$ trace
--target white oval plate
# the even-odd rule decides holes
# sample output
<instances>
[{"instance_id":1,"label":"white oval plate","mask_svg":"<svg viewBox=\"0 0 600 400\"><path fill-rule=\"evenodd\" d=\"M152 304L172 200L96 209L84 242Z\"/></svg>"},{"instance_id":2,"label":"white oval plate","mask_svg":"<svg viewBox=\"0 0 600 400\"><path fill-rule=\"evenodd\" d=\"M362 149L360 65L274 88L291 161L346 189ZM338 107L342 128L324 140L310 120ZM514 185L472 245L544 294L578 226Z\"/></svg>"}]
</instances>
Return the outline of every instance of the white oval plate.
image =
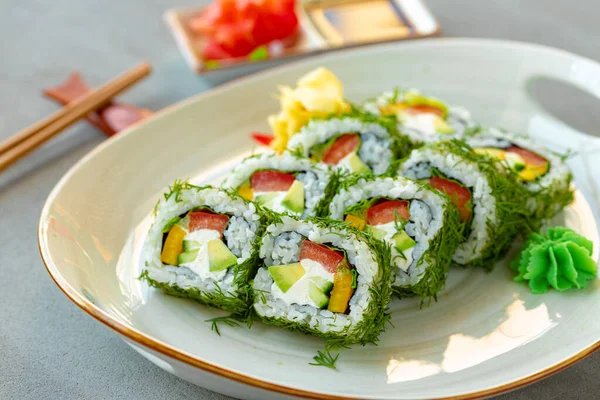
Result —
<instances>
[{"instance_id":1,"label":"white oval plate","mask_svg":"<svg viewBox=\"0 0 600 400\"><path fill-rule=\"evenodd\" d=\"M600 66L586 59L553 49L524 44L482 40L444 39L391 44L335 53L274 69L222 86L162 112L157 117L104 143L79 162L54 188L42 212L39 233L40 252L50 274L67 296L84 310L125 337L134 348L162 368L192 382L237 397L264 399L283 394L314 398L346 397L396 399L457 397L471 398L500 393L536 381L577 361L600 347L600 280L595 280L586 290L533 296L523 284L513 283L506 263L500 263L490 275L479 269L453 269L446 289L440 294L438 303L419 311L418 300L393 301L393 325L382 336L379 346L356 347L342 353L337 371L307 365L322 344L320 340L256 323L251 329L223 327L217 336L204 320L223 314L190 301L168 297L139 283L139 250L149 224L149 213L163 191L174 179L189 177L195 183L218 182L236 162L254 148L247 133L267 129L265 117L279 108L272 96L279 84L293 84L300 75L322 64L331 69L345 82L347 98L358 101L399 84L415 87L471 109L477 120L527 132L559 151L572 148L580 153L570 160L578 186L577 199L560 220L593 240L598 258L597 183L587 172L600 168L600 159L593 156L598 140L573 130L542 111L525 92L525 84L534 77L546 76L569 82L600 97Z\"/></svg>"}]
</instances>

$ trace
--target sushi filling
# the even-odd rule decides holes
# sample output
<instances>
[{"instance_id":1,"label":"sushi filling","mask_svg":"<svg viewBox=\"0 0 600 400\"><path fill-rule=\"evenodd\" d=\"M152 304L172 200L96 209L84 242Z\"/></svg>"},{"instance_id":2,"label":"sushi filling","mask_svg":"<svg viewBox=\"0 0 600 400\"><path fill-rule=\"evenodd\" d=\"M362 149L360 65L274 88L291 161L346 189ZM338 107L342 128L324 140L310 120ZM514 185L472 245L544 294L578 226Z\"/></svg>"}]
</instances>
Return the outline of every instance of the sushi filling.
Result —
<instances>
[{"instance_id":1,"label":"sushi filling","mask_svg":"<svg viewBox=\"0 0 600 400\"><path fill-rule=\"evenodd\" d=\"M222 280L230 267L237 265L237 258L223 241L223 235L230 221L230 216L214 213L211 209L201 208L189 212L170 221L163 229L164 234L160 260L165 264L177 267L184 267L190 270L204 280L210 278L216 281Z\"/></svg>"},{"instance_id":2,"label":"sushi filling","mask_svg":"<svg viewBox=\"0 0 600 400\"><path fill-rule=\"evenodd\" d=\"M348 133L335 136L324 143L318 144L314 146L310 149L310 157L315 161L322 162L328 165L337 166L341 167L353 173L361 174L372 172L369 167L360 157L358 153L361 146L361 139L359 134L353 133Z\"/></svg>"},{"instance_id":3,"label":"sushi filling","mask_svg":"<svg viewBox=\"0 0 600 400\"><path fill-rule=\"evenodd\" d=\"M450 200L456 207L459 213L459 220L464 226L463 234L465 238L469 237L471 229L471 225L473 214L472 188L468 187L459 181L448 177L436 168L425 162L417 164L414 168L417 179L423 182L429 183L432 187L449 196Z\"/></svg>"},{"instance_id":4,"label":"sushi filling","mask_svg":"<svg viewBox=\"0 0 600 400\"><path fill-rule=\"evenodd\" d=\"M313 120L298 133L291 138L289 144L289 149L293 151L300 151L304 156L309 157L314 161L322 162L343 170L355 173L364 173L371 172L376 175L385 173L389 167L394 157L394 153L397 149L396 138L391 136L390 127L382 121L367 122L362 119L373 119L372 115L353 116L323 120Z\"/></svg>"},{"instance_id":5,"label":"sushi filling","mask_svg":"<svg viewBox=\"0 0 600 400\"><path fill-rule=\"evenodd\" d=\"M300 246L299 253L295 258L300 261L290 264L269 266L268 271L273 281L271 288L271 294L274 298L282 300L286 305L312 306L321 309L326 309L331 312L347 313L349 303L356 286L356 272L348 262L345 252L323 245L315 243L307 239L303 239Z\"/></svg>"},{"instance_id":6,"label":"sushi filling","mask_svg":"<svg viewBox=\"0 0 600 400\"><path fill-rule=\"evenodd\" d=\"M298 173L289 173L273 170L260 170L253 173L249 180L240 186L237 190L238 194L248 200L252 200L261 205L273 211L280 213L288 213L298 216L304 212L305 206L305 186L303 182L298 179Z\"/></svg>"},{"instance_id":7,"label":"sushi filling","mask_svg":"<svg viewBox=\"0 0 600 400\"><path fill-rule=\"evenodd\" d=\"M413 130L417 132L423 132L441 134L453 134L457 131L447 122L448 114L448 109L446 105L438 100L424 96L415 91L408 90L402 97L401 101L382 105L379 106L379 112L383 115L395 115L398 120L405 128Z\"/></svg>"},{"instance_id":8,"label":"sushi filling","mask_svg":"<svg viewBox=\"0 0 600 400\"><path fill-rule=\"evenodd\" d=\"M516 172L521 181L526 182L534 182L538 180L548 172L550 168L550 164L548 160L535 152L530 151L504 140L500 140L495 146L473 148L476 153L487 155L500 160L505 160L509 166Z\"/></svg>"},{"instance_id":9,"label":"sushi filling","mask_svg":"<svg viewBox=\"0 0 600 400\"><path fill-rule=\"evenodd\" d=\"M416 244L415 237L407 234L405 228L410 219L410 202L405 200L392 200L383 197L379 197L362 201L345 211L345 220L358 229L367 231L373 234L375 238L382 240L391 245L392 251L392 260L397 267L406 273L414 260L413 253Z\"/></svg>"}]
</instances>

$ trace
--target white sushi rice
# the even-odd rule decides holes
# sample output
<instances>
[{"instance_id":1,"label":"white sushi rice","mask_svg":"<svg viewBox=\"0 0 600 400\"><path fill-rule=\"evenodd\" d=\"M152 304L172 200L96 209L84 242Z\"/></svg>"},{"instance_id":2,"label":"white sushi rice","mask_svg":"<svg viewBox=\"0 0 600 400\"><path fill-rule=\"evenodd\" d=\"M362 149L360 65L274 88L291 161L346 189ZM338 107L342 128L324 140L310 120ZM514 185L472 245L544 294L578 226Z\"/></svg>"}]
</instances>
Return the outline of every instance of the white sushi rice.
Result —
<instances>
[{"instance_id":1,"label":"white sushi rice","mask_svg":"<svg viewBox=\"0 0 600 400\"><path fill-rule=\"evenodd\" d=\"M415 180L431 178L430 169L434 167L447 177L458 181L471 190L473 209L471 228L468 238L459 245L453 257L454 261L460 264L466 264L482 255L484 249L490 240L488 229L488 224L495 225L499 223L496 213L496 200L492 194L492 190L485 174L480 171L477 163L467 161L455 154L445 152L435 149L426 147L419 149L413 150L408 158L401 166L398 174Z\"/></svg>"},{"instance_id":2,"label":"white sushi rice","mask_svg":"<svg viewBox=\"0 0 600 400\"><path fill-rule=\"evenodd\" d=\"M202 279L194 272L187 267L166 265L162 263L160 259L163 242L163 227L172 219L185 213L195 207L205 206L218 213L231 215L229 224L224 232L224 240L228 247L237 258L238 265L243 263L251 256L259 227L260 218L253 204L248 204L241 199L233 197L221 189L215 188L185 188L179 192L179 196L172 195L167 199L162 199L157 208L154 221L144 245L142 252L142 263L150 278L161 283L166 283L170 286L177 286L185 290L192 288L211 293L217 289L216 284L225 292L235 293L236 288L234 284L235 268L230 268L221 280L217 281L210 278Z\"/></svg>"},{"instance_id":3,"label":"white sushi rice","mask_svg":"<svg viewBox=\"0 0 600 400\"><path fill-rule=\"evenodd\" d=\"M344 189L334 196L330 204L330 218L343 221L345 210L365 199L385 197L410 201L410 218L405 227L405 232L417 242L413 252L413 260L406 272L396 267L394 286L407 286L417 284L431 265L426 261L419 263L420 259L427 250L432 239L437 236L443 226L443 221L446 204L446 200L435 192L424 188L416 182L402 177L392 178L387 177L370 180L360 179L352 186Z\"/></svg>"},{"instance_id":4,"label":"white sushi rice","mask_svg":"<svg viewBox=\"0 0 600 400\"><path fill-rule=\"evenodd\" d=\"M263 238L260 249L260 256L266 266L259 269L254 280L253 288L255 292L255 310L261 316L271 318L279 318L305 325L317 329L322 333L333 332L348 334L352 334L352 327L359 323L363 319L364 311L372 300L370 289L374 281L378 277L379 269L375 256L369 246L353 234L342 229L324 227L308 221L300 221L284 216L281 223L274 224L267 227L267 232ZM283 300L275 298L271 293L273 281L268 271L267 266L286 264L297 262L301 243L305 238L316 243L330 245L345 251L349 262L356 268L358 275L356 289L349 303L349 314L335 313L308 305L286 304Z\"/></svg>"},{"instance_id":5,"label":"white sushi rice","mask_svg":"<svg viewBox=\"0 0 600 400\"><path fill-rule=\"evenodd\" d=\"M406 126L399 122L398 127L399 131L409 137L412 141L429 143L439 141L463 138L467 132L476 127L476 125L472 119L469 111L463 107L455 106L450 106L448 109L448 115L445 121L454 129L454 133L448 134L438 133L426 130ZM375 115L381 115L381 108L388 106L388 105L402 102L403 94L409 91L420 93L415 89L408 89L404 90L390 91L383 93L375 99L368 101L363 104L363 108L365 111Z\"/></svg>"},{"instance_id":6,"label":"white sushi rice","mask_svg":"<svg viewBox=\"0 0 600 400\"><path fill-rule=\"evenodd\" d=\"M358 133L361 138L361 147L359 148L358 155L365 164L368 165L372 172L377 175L386 172L393 159L393 154L391 149L392 139L387 129L383 126L376 123L366 123L357 118L344 117L346 118L333 118L326 120L313 120L308 124L298 133L291 138L288 144L288 148L292 150L302 149L304 155L308 157L310 154L310 149L315 145L326 142L331 138L338 135L352 133Z\"/></svg>"},{"instance_id":7,"label":"white sushi rice","mask_svg":"<svg viewBox=\"0 0 600 400\"><path fill-rule=\"evenodd\" d=\"M252 156L245 159L234 168L221 185L224 188L231 188L236 189L250 178L255 171L262 170L273 170L285 172L300 172L296 175L296 179L304 184L304 188L305 208L301 218L315 216L315 208L324 197L325 191L331 177L331 171L326 165L319 163L315 163L307 158L301 158L286 152L280 155L274 152L269 151L256 156Z\"/></svg>"}]
</instances>

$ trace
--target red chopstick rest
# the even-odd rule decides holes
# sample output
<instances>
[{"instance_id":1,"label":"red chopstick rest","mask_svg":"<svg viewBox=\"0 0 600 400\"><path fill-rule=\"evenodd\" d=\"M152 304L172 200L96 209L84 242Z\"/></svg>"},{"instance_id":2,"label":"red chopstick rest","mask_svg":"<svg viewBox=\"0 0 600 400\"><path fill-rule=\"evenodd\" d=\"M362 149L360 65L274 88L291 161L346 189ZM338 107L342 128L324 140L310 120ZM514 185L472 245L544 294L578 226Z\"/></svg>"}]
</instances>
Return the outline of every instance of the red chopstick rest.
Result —
<instances>
[{"instance_id":1,"label":"red chopstick rest","mask_svg":"<svg viewBox=\"0 0 600 400\"><path fill-rule=\"evenodd\" d=\"M110 102L107 106L96 112L88 114L86 118L89 122L98 128L107 136L111 136L128 127L152 115L152 111L147 109L134 106L125 103L117 102ZM69 75L66 81L55 87L44 89L44 95L64 105L73 101L92 90L86 83L78 72L74 72Z\"/></svg>"}]
</instances>

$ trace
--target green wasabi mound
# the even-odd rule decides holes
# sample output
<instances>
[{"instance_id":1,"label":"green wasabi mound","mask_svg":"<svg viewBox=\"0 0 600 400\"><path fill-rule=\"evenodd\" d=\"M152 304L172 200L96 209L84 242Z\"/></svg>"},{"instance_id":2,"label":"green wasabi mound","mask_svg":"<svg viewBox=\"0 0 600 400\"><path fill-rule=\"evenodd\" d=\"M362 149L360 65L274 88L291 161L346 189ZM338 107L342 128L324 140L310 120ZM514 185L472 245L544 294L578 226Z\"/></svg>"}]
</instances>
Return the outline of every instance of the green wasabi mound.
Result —
<instances>
[{"instance_id":1,"label":"green wasabi mound","mask_svg":"<svg viewBox=\"0 0 600 400\"><path fill-rule=\"evenodd\" d=\"M537 294L545 293L551 287L559 291L584 288L590 280L595 279L598 273L598 265L592 257L593 251L593 243L589 240L570 229L565 227L553 227L548 229L545 235L536 233L530 235L519 257L510 264L511 268L519 274L513 279L518 282L527 282L532 293Z\"/></svg>"}]
</instances>

